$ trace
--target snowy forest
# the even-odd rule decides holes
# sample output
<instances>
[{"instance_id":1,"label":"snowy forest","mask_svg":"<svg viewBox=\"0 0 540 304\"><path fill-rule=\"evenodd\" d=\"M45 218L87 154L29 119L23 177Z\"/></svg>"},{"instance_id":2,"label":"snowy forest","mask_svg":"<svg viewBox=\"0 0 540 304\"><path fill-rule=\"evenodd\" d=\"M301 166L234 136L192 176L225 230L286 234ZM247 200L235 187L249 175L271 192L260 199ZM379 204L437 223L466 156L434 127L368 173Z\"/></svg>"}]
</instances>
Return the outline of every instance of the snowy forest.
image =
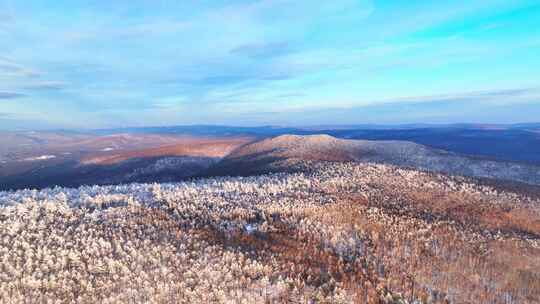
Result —
<instances>
[{"instance_id":1,"label":"snowy forest","mask_svg":"<svg viewBox=\"0 0 540 304\"><path fill-rule=\"evenodd\" d=\"M84 186L76 189L60 188L0 192L0 300L5 303L356 303L537 303L540 299L540 233L540 201L537 195L520 189L486 184L470 179L404 169L386 165L347 163L312 163L310 172L273 174L248 177L223 177L164 184L131 184L115 186Z\"/></svg>"}]
</instances>

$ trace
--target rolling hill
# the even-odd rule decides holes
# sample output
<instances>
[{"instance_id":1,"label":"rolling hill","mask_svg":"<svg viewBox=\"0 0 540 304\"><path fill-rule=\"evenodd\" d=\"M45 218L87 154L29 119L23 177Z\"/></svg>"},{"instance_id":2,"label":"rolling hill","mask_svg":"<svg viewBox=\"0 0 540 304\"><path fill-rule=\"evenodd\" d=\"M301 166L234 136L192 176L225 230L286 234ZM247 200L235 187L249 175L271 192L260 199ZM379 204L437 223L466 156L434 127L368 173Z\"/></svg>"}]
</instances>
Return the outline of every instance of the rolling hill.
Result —
<instances>
[{"instance_id":1,"label":"rolling hill","mask_svg":"<svg viewBox=\"0 0 540 304\"><path fill-rule=\"evenodd\" d=\"M331 161L347 162L348 161L381 163L429 171L439 172L456 175L506 180L535 184L540 184L540 167L529 164L489 160L462 155L428 147L411 142L403 141L384 141L350 140L340 139L327 135L283 135L277 137L266 139L242 146L229 154L223 160L211 167L209 175L244 175L283 171L300 170L295 164L300 160Z\"/></svg>"},{"instance_id":2,"label":"rolling hill","mask_svg":"<svg viewBox=\"0 0 540 304\"><path fill-rule=\"evenodd\" d=\"M183 134L154 134L141 132L95 135L84 133L26 133L21 136L12 135L10 141L16 144L6 144L0 152L0 190L49 187L57 185L74 187L82 185L127 183L132 182L173 182L195 177L230 176L309 170L301 167L301 161L358 162L369 162L389 164L408 168L481 178L505 180L540 185L540 166L530 162L505 161L482 155L469 155L439 149L409 141L397 140L359 140L338 138L328 135L314 134L300 135L286 134L268 138L268 133L252 137L246 136L190 136ZM231 128L223 131L238 132L284 132L286 129L255 129L245 128L238 130ZM187 130L201 132L207 129L201 127ZM347 131L340 136L359 134ZM482 149L487 152L491 146L487 144ZM419 132L408 129L402 132ZM172 128L170 132L183 131ZM209 130L218 132L217 128Z\"/></svg>"}]
</instances>

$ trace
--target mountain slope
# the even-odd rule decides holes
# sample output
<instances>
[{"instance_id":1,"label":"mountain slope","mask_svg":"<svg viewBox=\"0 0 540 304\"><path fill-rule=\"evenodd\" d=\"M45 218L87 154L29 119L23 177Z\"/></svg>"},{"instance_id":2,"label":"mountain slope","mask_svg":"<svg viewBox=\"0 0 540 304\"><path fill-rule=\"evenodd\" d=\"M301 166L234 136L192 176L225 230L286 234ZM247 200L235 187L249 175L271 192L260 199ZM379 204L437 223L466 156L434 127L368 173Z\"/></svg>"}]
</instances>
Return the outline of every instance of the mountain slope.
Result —
<instances>
[{"instance_id":1,"label":"mountain slope","mask_svg":"<svg viewBox=\"0 0 540 304\"><path fill-rule=\"evenodd\" d=\"M533 196L519 190L480 185L474 179L422 172L387 165L347 162L311 162L311 171L306 173L283 173L248 177L200 179L182 183L140 184L0 192L0 299L9 299L9 303L29 303L28 299L38 299L42 302L83 303L276 303L497 303L540 303L540 187L530 186Z\"/></svg>"},{"instance_id":2,"label":"mountain slope","mask_svg":"<svg viewBox=\"0 0 540 304\"><path fill-rule=\"evenodd\" d=\"M252 141L252 139L243 137L215 138L136 136L108 136L99 140L95 139L71 147L82 151L67 155L53 146L50 150L40 150L41 157L52 156L51 160L33 156L32 161L28 160L23 161L17 160L6 163L0 163L0 190L11 190L29 188L43 188L55 186L74 187L82 185L93 185L116 184L134 182L158 182L177 181L194 176L203 171L238 147ZM144 148L145 144L149 147Z\"/></svg>"},{"instance_id":3,"label":"mountain slope","mask_svg":"<svg viewBox=\"0 0 540 304\"><path fill-rule=\"evenodd\" d=\"M214 175L235 175L258 174L268 172L295 171L302 170L302 161L332 161L345 162L350 161L383 163L429 171L439 172L456 175L507 180L536 184L540 184L540 167L526 164L489 160L464 156L405 141L378 141L338 139L327 135L310 135L306 136L290 135L283 135L243 146L235 150L208 172Z\"/></svg>"}]
</instances>

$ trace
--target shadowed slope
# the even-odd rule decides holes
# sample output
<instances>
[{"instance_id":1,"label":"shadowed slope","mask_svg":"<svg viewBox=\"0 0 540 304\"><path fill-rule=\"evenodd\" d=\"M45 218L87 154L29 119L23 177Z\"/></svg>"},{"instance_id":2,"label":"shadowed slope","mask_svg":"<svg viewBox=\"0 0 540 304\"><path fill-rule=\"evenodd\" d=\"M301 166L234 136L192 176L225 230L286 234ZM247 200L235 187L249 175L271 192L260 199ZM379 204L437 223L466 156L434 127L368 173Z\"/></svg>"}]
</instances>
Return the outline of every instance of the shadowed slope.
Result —
<instances>
[{"instance_id":1,"label":"shadowed slope","mask_svg":"<svg viewBox=\"0 0 540 304\"><path fill-rule=\"evenodd\" d=\"M206 169L236 148L253 140L246 137L212 138L144 136L119 135L87 140L73 145L70 151L80 148L81 152L65 155L59 150L43 150L39 153L45 157L50 154L52 158L42 160L38 158L34 161L15 161L5 164L0 164L0 190L52 187L56 185L74 187L82 185L95 185L114 184L134 182L164 182L177 181L195 176ZM88 148L93 147L93 151L85 152Z\"/></svg>"}]
</instances>

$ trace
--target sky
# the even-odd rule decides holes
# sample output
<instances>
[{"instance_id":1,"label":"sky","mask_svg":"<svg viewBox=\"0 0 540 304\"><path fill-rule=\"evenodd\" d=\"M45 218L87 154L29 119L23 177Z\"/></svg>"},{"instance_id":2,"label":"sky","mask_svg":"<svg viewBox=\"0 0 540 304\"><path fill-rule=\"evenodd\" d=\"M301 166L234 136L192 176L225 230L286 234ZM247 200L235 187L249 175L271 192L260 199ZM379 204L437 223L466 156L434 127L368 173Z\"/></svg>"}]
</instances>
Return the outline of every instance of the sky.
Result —
<instances>
[{"instance_id":1,"label":"sky","mask_svg":"<svg viewBox=\"0 0 540 304\"><path fill-rule=\"evenodd\" d=\"M71 1L0 0L0 129L35 128L98 128L198 124L261 125L382 124L424 123L507 123L540 121L540 2L520 0L444 1L367 1L337 0L329 1L287 0L231 1L217 0L181 1L141 0L119 1L101 0Z\"/></svg>"}]
</instances>

